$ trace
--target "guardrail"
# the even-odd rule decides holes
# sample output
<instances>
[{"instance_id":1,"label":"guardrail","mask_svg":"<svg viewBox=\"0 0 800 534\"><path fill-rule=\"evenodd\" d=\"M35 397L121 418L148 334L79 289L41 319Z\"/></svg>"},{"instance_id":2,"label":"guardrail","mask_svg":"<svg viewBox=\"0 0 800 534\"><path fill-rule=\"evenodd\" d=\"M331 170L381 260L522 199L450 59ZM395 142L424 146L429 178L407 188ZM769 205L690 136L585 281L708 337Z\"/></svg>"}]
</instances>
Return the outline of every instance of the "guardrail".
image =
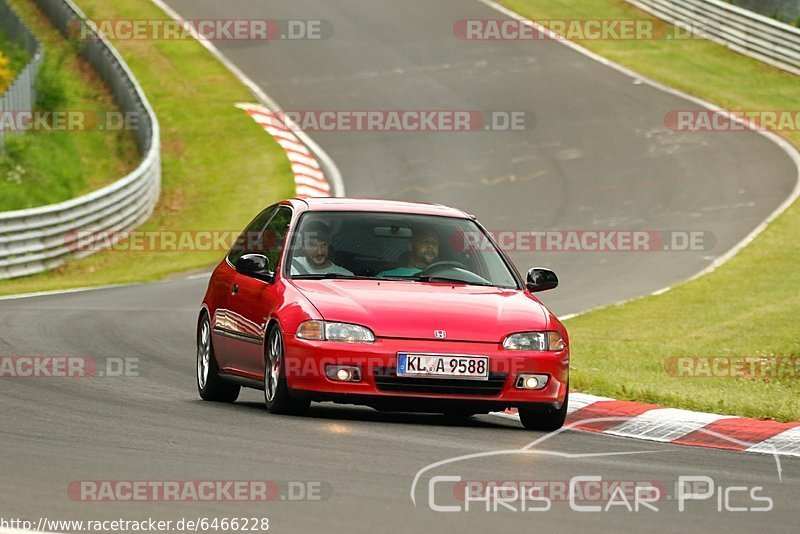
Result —
<instances>
[{"instance_id":1,"label":"guardrail","mask_svg":"<svg viewBox=\"0 0 800 534\"><path fill-rule=\"evenodd\" d=\"M138 167L128 175L110 185L87 195L57 204L29 209L0 213L0 279L29 275L57 267L69 258L86 256L92 252L76 253L79 230L89 230L106 234L134 228L149 218L159 198L161 179L160 138L158 121L140 86L119 54L105 38L91 28L92 37L83 41L81 52L109 87L123 113L133 113L138 119L137 142L144 157ZM71 0L35 0L59 30L67 37L75 27L85 24L86 17ZM80 250L95 249L82 240Z\"/></svg>"},{"instance_id":2,"label":"guardrail","mask_svg":"<svg viewBox=\"0 0 800 534\"><path fill-rule=\"evenodd\" d=\"M740 53L745 54L794 74L800 75L800 29L719 0L626 0L630 3L666 21L689 30L696 34L724 45Z\"/></svg>"},{"instance_id":3,"label":"guardrail","mask_svg":"<svg viewBox=\"0 0 800 534\"><path fill-rule=\"evenodd\" d=\"M8 39L13 42L22 45L30 59L20 72L16 76L12 83L0 97L0 113L19 110L32 109L36 100L35 83L39 68L43 59L43 50L40 44L31 31L4 0L0 0L0 27ZM3 149L5 136L14 133L12 129L8 131L0 128L0 150Z\"/></svg>"}]
</instances>

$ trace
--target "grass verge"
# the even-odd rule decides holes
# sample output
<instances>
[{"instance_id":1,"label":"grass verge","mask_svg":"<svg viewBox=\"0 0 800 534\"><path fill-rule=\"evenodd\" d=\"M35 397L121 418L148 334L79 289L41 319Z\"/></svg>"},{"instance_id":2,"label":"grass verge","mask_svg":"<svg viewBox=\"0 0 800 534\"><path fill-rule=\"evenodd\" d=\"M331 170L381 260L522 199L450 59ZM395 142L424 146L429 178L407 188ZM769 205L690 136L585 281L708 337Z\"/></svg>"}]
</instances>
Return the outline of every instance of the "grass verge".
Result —
<instances>
[{"instance_id":1,"label":"grass verge","mask_svg":"<svg viewBox=\"0 0 800 534\"><path fill-rule=\"evenodd\" d=\"M294 196L294 184L289 162L282 150L246 113L234 107L235 102L252 101L253 97L234 76L196 41L150 41L140 40L115 43L145 91L160 121L161 128L163 181L161 198L154 214L142 229L146 231L240 231L256 213L275 200ZM14 280L0 281L0 295L107 284L158 280L169 274L207 266L221 259L224 253L219 251L195 252L134 252L106 251L82 260L71 262L52 272ZM148 0L81 0L77 3L91 19L162 19L166 16Z\"/></svg>"},{"instance_id":2,"label":"grass verge","mask_svg":"<svg viewBox=\"0 0 800 534\"><path fill-rule=\"evenodd\" d=\"M139 153L132 132L123 130L111 131L90 130L77 132L40 130L6 138L5 149L0 155L0 211L21 209L61 202L89 192L111 182L134 169ZM45 59L37 80L36 111L74 111L102 115L118 109L102 81L76 53L74 45L59 34L31 1L11 0L10 4L41 41L45 50Z\"/></svg>"},{"instance_id":3,"label":"grass verge","mask_svg":"<svg viewBox=\"0 0 800 534\"><path fill-rule=\"evenodd\" d=\"M673 376L667 372L673 357L800 357L800 240L800 206L795 203L737 256L712 274L678 286L667 293L587 313L568 321L572 342L573 389L616 398L660 404L674 407L784 421L800 421L800 370L797 366L778 368L780 376L715 377L691 378ZM644 75L730 109L759 110L796 110L800 99L800 79L708 41L690 39L681 41L577 41L583 46ZM531 19L654 19L658 35L667 33L663 23L621 0L501 0L504 5ZM796 146L800 146L800 131L784 135Z\"/></svg>"}]
</instances>

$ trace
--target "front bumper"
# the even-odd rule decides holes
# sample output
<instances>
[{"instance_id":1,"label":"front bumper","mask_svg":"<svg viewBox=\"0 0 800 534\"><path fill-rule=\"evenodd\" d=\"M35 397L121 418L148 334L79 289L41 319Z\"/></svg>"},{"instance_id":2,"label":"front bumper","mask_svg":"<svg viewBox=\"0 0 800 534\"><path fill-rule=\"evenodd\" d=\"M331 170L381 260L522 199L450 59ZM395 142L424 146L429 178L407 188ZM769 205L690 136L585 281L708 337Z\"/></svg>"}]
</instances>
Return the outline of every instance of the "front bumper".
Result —
<instances>
[{"instance_id":1,"label":"front bumper","mask_svg":"<svg viewBox=\"0 0 800 534\"><path fill-rule=\"evenodd\" d=\"M303 397L318 401L330 401L392 408L400 403L409 409L438 411L446 408L470 407L482 410L501 410L508 407L549 406L559 408L567 392L569 371L569 349L559 352L507 351L500 344L463 342L380 338L369 344L302 340L288 334L285 338L285 370L288 386L293 396ZM396 372L397 352L470 355L488 357L490 380L397 377ZM325 373L326 365L346 365L359 367L362 376L360 382L339 382L329 379ZM516 389L515 385L518 374L548 374L548 384L541 390Z\"/></svg>"}]
</instances>

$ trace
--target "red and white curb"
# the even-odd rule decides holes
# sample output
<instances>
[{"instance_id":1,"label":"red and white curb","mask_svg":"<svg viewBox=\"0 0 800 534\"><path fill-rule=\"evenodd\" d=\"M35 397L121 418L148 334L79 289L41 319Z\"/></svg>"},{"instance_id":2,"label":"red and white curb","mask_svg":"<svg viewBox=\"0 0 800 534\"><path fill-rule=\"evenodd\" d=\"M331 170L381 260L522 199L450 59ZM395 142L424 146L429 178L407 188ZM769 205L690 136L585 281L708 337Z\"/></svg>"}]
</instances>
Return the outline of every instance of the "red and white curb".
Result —
<instances>
[{"instance_id":1,"label":"red and white curb","mask_svg":"<svg viewBox=\"0 0 800 534\"><path fill-rule=\"evenodd\" d=\"M331 187L317 159L301 140L297 136L292 128L288 126L270 110L265 106L257 104L237 104L237 107L244 110L278 142L287 154L295 179L297 197L327 197L332 196Z\"/></svg>"},{"instance_id":2,"label":"red and white curb","mask_svg":"<svg viewBox=\"0 0 800 534\"><path fill-rule=\"evenodd\" d=\"M566 426L574 429L631 438L684 445L800 457L800 423L784 423L690 411L619 400L574 392L570 392ZM494 413L506 418L519 419L516 410Z\"/></svg>"}]
</instances>

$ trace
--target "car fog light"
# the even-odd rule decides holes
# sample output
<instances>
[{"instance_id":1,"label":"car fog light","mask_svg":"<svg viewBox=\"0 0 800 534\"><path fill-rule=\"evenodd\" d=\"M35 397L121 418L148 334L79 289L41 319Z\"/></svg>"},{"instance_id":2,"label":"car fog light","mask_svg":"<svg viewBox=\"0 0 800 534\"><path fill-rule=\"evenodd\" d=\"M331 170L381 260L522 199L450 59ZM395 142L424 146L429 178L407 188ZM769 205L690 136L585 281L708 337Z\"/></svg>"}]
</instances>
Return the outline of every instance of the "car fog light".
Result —
<instances>
[{"instance_id":1,"label":"car fog light","mask_svg":"<svg viewBox=\"0 0 800 534\"><path fill-rule=\"evenodd\" d=\"M336 373L336 378L341 381L347 381L351 378L351 374L349 370L345 369L339 369Z\"/></svg>"},{"instance_id":2,"label":"car fog light","mask_svg":"<svg viewBox=\"0 0 800 534\"><path fill-rule=\"evenodd\" d=\"M537 390L542 389L547 385L548 379L548 375L536 374L526 374L522 375L519 375L516 384L516 389Z\"/></svg>"},{"instance_id":3,"label":"car fog light","mask_svg":"<svg viewBox=\"0 0 800 534\"><path fill-rule=\"evenodd\" d=\"M330 380L342 382L359 382L361 379L360 369L356 366L340 365L326 365L326 375Z\"/></svg>"}]
</instances>

